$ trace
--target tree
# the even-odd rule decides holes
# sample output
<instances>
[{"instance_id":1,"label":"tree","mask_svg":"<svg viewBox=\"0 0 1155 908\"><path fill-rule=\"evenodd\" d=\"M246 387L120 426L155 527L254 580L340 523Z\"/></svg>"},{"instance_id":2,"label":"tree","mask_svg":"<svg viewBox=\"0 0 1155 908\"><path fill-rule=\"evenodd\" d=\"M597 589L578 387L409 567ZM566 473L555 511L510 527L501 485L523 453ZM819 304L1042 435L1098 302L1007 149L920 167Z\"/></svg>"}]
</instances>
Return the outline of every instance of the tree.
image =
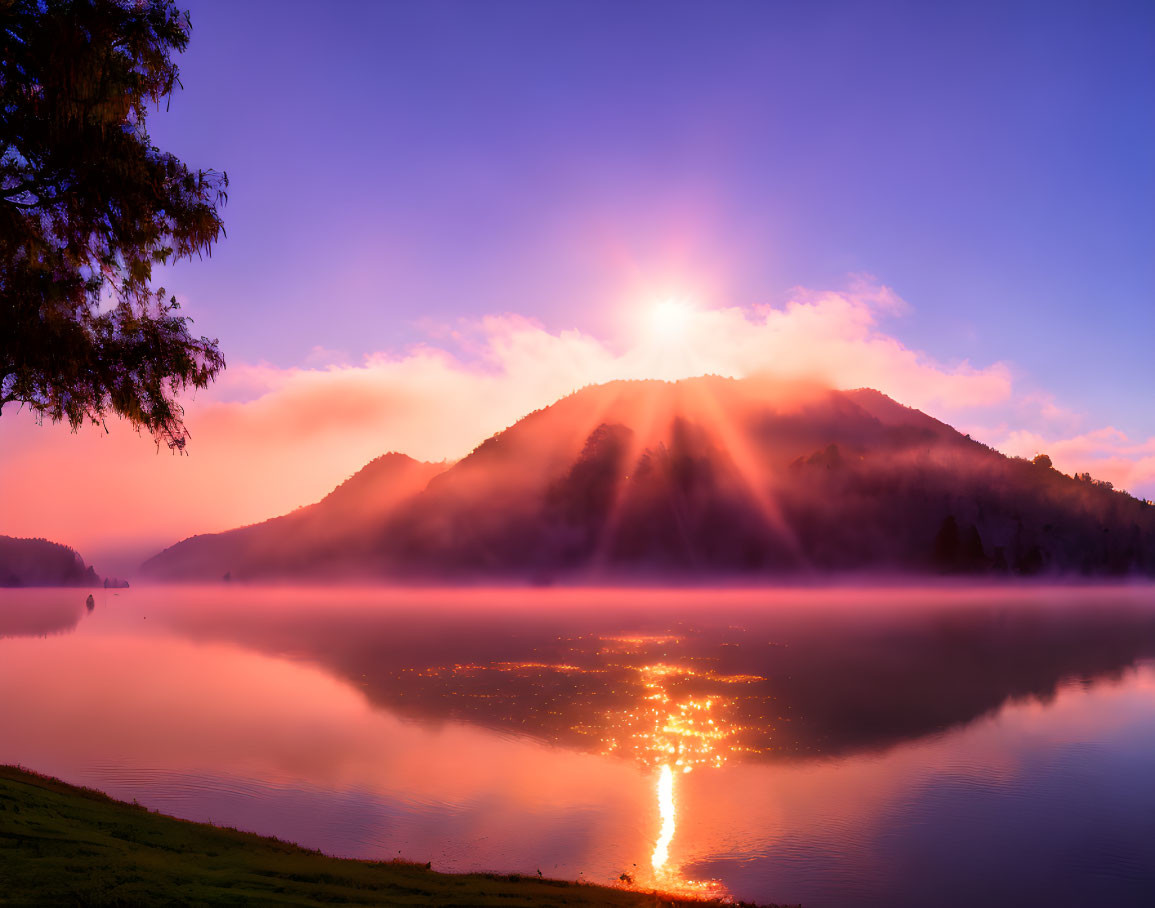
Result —
<instances>
[{"instance_id":1,"label":"tree","mask_svg":"<svg viewBox=\"0 0 1155 908\"><path fill-rule=\"evenodd\" d=\"M28 406L42 419L67 420L74 430L87 421L101 426L107 413L119 414L175 449L182 450L188 438L177 393L189 387L204 388L225 365L215 340L192 336L175 298L152 286L153 266L207 254L224 229L217 209L226 202L227 175L212 171L196 171L149 143L145 115L180 84L171 55L187 47L190 20L168 0L0 0L0 411L9 402Z\"/></svg>"},{"instance_id":2,"label":"tree","mask_svg":"<svg viewBox=\"0 0 1155 908\"><path fill-rule=\"evenodd\" d=\"M934 540L933 553L933 563L940 572L952 572L957 566L960 541L958 523L953 515L948 515L944 519Z\"/></svg>"}]
</instances>

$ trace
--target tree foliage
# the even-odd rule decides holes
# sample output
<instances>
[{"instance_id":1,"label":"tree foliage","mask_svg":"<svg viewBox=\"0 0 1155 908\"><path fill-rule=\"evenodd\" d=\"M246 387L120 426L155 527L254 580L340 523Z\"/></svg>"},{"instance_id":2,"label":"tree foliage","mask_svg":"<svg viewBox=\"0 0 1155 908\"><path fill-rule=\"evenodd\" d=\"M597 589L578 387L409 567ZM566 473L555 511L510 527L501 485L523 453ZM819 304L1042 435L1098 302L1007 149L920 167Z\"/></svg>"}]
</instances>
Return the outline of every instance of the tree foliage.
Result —
<instances>
[{"instance_id":1,"label":"tree foliage","mask_svg":"<svg viewBox=\"0 0 1155 908\"><path fill-rule=\"evenodd\" d=\"M217 209L226 202L226 174L189 168L176 157L151 145L145 116L180 84L172 54L187 47L189 19L167 0L0 0L0 408L12 402L29 406L39 417L68 421L74 429L87 421L101 425L108 412L123 416L173 448L182 450L188 438L177 393L189 387L205 387L225 365L215 340L193 336L175 298L152 286L153 266L207 254L224 229Z\"/></svg>"}]
</instances>

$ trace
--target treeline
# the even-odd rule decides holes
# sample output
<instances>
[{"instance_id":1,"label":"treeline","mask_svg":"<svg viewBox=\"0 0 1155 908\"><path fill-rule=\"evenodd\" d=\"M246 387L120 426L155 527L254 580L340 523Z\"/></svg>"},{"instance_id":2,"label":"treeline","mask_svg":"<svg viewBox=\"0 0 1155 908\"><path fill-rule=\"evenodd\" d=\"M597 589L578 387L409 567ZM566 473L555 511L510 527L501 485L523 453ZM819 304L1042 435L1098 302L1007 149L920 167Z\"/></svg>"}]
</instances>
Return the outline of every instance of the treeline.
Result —
<instances>
[{"instance_id":1,"label":"treeline","mask_svg":"<svg viewBox=\"0 0 1155 908\"><path fill-rule=\"evenodd\" d=\"M91 566L87 566L77 551L68 546L41 538L19 538L0 535L0 587L49 586L70 586L95 587L109 584L102 581Z\"/></svg>"},{"instance_id":2,"label":"treeline","mask_svg":"<svg viewBox=\"0 0 1155 908\"><path fill-rule=\"evenodd\" d=\"M665 442L637 453L632 429L621 425L598 425L569 469L534 502L491 496L459 501L414 501L412 510L391 520L378 549L391 572L526 573L546 579L593 570L671 574L878 571L1014 576L1155 574L1155 508L1099 482L1065 476L1045 464L1009 458L961 436L929 439L903 431L894 442L863 447L831 444L795 460L784 472L744 468L705 427L680 421Z\"/></svg>"},{"instance_id":3,"label":"treeline","mask_svg":"<svg viewBox=\"0 0 1155 908\"><path fill-rule=\"evenodd\" d=\"M1055 470L1044 454L1032 461L1008 457L969 439L966 445L936 447L887 457L866 451L830 464L830 458L809 458L795 467L797 483L790 492L790 510L807 545L844 566L863 566L881 561L947 574L986 574L1033 576L1042 574L1121 575L1132 573L1155 575L1155 507L1082 473L1073 478Z\"/></svg>"}]
</instances>

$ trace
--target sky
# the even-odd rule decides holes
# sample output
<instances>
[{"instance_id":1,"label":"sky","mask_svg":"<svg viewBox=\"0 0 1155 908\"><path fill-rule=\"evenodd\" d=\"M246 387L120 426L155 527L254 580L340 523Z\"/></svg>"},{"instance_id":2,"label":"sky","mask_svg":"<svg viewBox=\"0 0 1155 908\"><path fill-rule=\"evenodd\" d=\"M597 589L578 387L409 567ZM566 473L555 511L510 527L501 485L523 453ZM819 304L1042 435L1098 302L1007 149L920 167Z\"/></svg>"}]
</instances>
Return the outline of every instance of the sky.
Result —
<instances>
[{"instance_id":1,"label":"sky","mask_svg":"<svg viewBox=\"0 0 1155 908\"><path fill-rule=\"evenodd\" d=\"M529 411L594 380L771 370L824 378L839 386L872 385L1013 455L1048 452L1063 471L1085 470L1155 499L1155 54L1155 6L1149 3L519 2L261 3L189 2L193 39L180 61L182 90L148 120L153 142L193 165L228 171L227 235L205 260L177 264L158 276L205 335L218 338L230 368L214 386L188 400L189 456L176 458L117 421L75 434L6 408L0 421L0 532L56 538L122 567L184 536L255 521L315 500L378 453L396 449L427 459L456 458Z\"/></svg>"}]
</instances>

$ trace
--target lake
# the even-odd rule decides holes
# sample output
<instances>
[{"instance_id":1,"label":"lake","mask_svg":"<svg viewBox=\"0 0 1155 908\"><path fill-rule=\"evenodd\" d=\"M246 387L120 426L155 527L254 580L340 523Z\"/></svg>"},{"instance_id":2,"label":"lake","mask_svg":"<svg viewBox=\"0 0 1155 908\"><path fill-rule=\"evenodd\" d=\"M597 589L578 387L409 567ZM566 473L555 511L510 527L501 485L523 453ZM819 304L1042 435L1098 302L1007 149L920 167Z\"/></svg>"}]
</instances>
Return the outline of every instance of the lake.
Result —
<instances>
[{"instance_id":1,"label":"lake","mask_svg":"<svg viewBox=\"0 0 1155 908\"><path fill-rule=\"evenodd\" d=\"M467 591L218 587L98 590L88 610L84 590L0 590L0 762L16 763L181 817L258 831L346 857L425 860L442 871L489 870L641 885L821 908L866 906L1155 904L1155 594L1151 587L624 591L535 589Z\"/></svg>"}]
</instances>

